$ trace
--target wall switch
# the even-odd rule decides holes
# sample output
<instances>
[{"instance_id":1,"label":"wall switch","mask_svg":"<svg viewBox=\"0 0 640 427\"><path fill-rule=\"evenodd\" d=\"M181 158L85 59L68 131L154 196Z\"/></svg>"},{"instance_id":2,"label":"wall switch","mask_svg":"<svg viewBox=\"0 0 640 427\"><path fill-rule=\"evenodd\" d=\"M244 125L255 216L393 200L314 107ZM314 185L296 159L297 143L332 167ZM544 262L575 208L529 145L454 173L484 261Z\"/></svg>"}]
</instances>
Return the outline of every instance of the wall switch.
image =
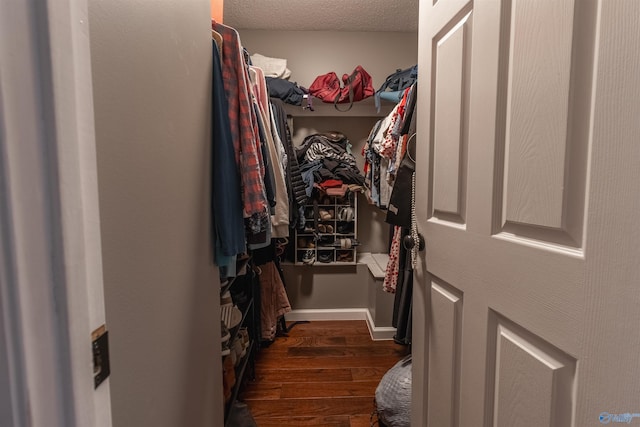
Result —
<instances>
[{"instance_id":1,"label":"wall switch","mask_svg":"<svg viewBox=\"0 0 640 427\"><path fill-rule=\"evenodd\" d=\"M108 332L104 324L92 333L93 370L94 374L94 389L98 387L110 374L109 352L108 343Z\"/></svg>"}]
</instances>

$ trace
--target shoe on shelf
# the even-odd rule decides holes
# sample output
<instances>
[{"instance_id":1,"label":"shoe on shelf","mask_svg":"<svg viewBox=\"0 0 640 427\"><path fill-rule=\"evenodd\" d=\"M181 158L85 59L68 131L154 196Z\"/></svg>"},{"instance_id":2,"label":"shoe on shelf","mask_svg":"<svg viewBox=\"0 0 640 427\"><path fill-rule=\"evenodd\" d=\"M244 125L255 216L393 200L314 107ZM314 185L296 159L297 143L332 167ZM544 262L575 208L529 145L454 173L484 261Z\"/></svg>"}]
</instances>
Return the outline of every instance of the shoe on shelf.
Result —
<instances>
[{"instance_id":1,"label":"shoe on shelf","mask_svg":"<svg viewBox=\"0 0 640 427\"><path fill-rule=\"evenodd\" d=\"M227 341L223 342L221 348L221 352L222 356L226 356L230 354L231 353L230 342L228 339Z\"/></svg>"},{"instance_id":2,"label":"shoe on shelf","mask_svg":"<svg viewBox=\"0 0 640 427\"><path fill-rule=\"evenodd\" d=\"M228 305L221 307L221 317L228 329L230 330L239 325L242 319L242 313L237 306L233 305Z\"/></svg>"},{"instance_id":3,"label":"shoe on shelf","mask_svg":"<svg viewBox=\"0 0 640 427\"><path fill-rule=\"evenodd\" d=\"M227 289L220 297L220 306L223 307L228 306L232 306L233 304L233 300L231 296L231 294Z\"/></svg>"},{"instance_id":4,"label":"shoe on shelf","mask_svg":"<svg viewBox=\"0 0 640 427\"><path fill-rule=\"evenodd\" d=\"M298 247L301 248L311 248L315 247L315 245L312 240L304 237L299 237L298 240Z\"/></svg>"},{"instance_id":5,"label":"shoe on shelf","mask_svg":"<svg viewBox=\"0 0 640 427\"><path fill-rule=\"evenodd\" d=\"M230 338L230 334L229 330L225 324L225 323L222 319L221 321L221 342L223 343L227 342Z\"/></svg>"},{"instance_id":6,"label":"shoe on shelf","mask_svg":"<svg viewBox=\"0 0 640 427\"><path fill-rule=\"evenodd\" d=\"M315 263L315 251L313 250L309 250L305 251L303 256L301 261L305 264L310 265Z\"/></svg>"},{"instance_id":7,"label":"shoe on shelf","mask_svg":"<svg viewBox=\"0 0 640 427\"><path fill-rule=\"evenodd\" d=\"M354 210L352 207L348 206L346 207L341 207L338 211L338 219L341 221L353 221L354 217Z\"/></svg>"},{"instance_id":8,"label":"shoe on shelf","mask_svg":"<svg viewBox=\"0 0 640 427\"><path fill-rule=\"evenodd\" d=\"M248 331L247 327L243 327L239 329L239 334L242 340L243 348L244 346L245 352L248 350L250 344L250 340Z\"/></svg>"},{"instance_id":9,"label":"shoe on shelf","mask_svg":"<svg viewBox=\"0 0 640 427\"><path fill-rule=\"evenodd\" d=\"M353 262L353 252L351 251L347 251L349 252L342 252L338 253L338 256L337 261L340 262Z\"/></svg>"},{"instance_id":10,"label":"shoe on shelf","mask_svg":"<svg viewBox=\"0 0 640 427\"><path fill-rule=\"evenodd\" d=\"M327 246L331 246L334 244L334 240L333 236L321 236L318 240L318 246L320 247Z\"/></svg>"},{"instance_id":11,"label":"shoe on shelf","mask_svg":"<svg viewBox=\"0 0 640 427\"><path fill-rule=\"evenodd\" d=\"M338 224L337 229L337 233L340 234L353 234L353 223L351 222L343 222Z\"/></svg>"},{"instance_id":12,"label":"shoe on shelf","mask_svg":"<svg viewBox=\"0 0 640 427\"><path fill-rule=\"evenodd\" d=\"M233 345L233 351L235 352L236 356L236 361L235 366L239 365L242 358L246 355L246 351L244 347L242 342L242 338L238 335L236 339L234 340Z\"/></svg>"},{"instance_id":13,"label":"shoe on shelf","mask_svg":"<svg viewBox=\"0 0 640 427\"><path fill-rule=\"evenodd\" d=\"M325 252L320 252L318 255L318 261L324 263L328 263L333 262L333 251L323 251Z\"/></svg>"},{"instance_id":14,"label":"shoe on shelf","mask_svg":"<svg viewBox=\"0 0 640 427\"><path fill-rule=\"evenodd\" d=\"M321 220L325 221L333 219L333 215L330 213L334 210L329 211L324 209L320 209L319 211L319 215Z\"/></svg>"},{"instance_id":15,"label":"shoe on shelf","mask_svg":"<svg viewBox=\"0 0 640 427\"><path fill-rule=\"evenodd\" d=\"M233 388L236 382L235 371L235 362L232 358L231 354L224 357L223 364L223 391L225 402L226 403L230 400L232 393Z\"/></svg>"}]
</instances>

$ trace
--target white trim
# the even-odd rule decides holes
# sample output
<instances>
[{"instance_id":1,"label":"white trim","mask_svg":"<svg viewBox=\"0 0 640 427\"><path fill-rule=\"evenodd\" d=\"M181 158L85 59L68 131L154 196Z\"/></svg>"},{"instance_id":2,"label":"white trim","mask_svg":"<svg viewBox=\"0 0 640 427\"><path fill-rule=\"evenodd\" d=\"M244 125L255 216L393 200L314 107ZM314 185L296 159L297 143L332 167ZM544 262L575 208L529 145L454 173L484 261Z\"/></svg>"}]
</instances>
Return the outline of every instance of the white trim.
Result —
<instances>
[{"instance_id":1,"label":"white trim","mask_svg":"<svg viewBox=\"0 0 640 427\"><path fill-rule=\"evenodd\" d=\"M385 273L389 257L389 254L379 253L361 253L358 259L358 264L364 264L368 266L369 271L373 278L377 281L383 280L385 277Z\"/></svg>"},{"instance_id":2,"label":"white trim","mask_svg":"<svg viewBox=\"0 0 640 427\"><path fill-rule=\"evenodd\" d=\"M64 299L57 304L56 297L64 292L64 275L58 259L54 258L60 243L58 232L57 209L51 197L57 186L57 178L52 176L51 152L48 148L51 141L50 134L54 127L51 122L50 97L45 96L51 89L51 74L45 56L48 34L42 34L43 26L39 25L44 6L25 2L0 2L0 57L2 68L0 75L0 109L1 113L0 164L2 195L0 214L2 267L5 271L1 278L0 295L6 352L4 356L10 373L9 383L2 387L2 399L11 401L11 413L0 421L2 425L30 426L45 425L56 427L74 426L72 388L64 381L69 373L69 338L66 334L67 312Z\"/></svg>"},{"instance_id":3,"label":"white trim","mask_svg":"<svg viewBox=\"0 0 640 427\"><path fill-rule=\"evenodd\" d=\"M349 308L347 309L301 309L293 310L285 315L286 321L325 321L348 320L366 320L366 316L369 311L365 308Z\"/></svg>"},{"instance_id":4,"label":"white trim","mask_svg":"<svg viewBox=\"0 0 640 427\"><path fill-rule=\"evenodd\" d=\"M366 319L369 330L371 337L374 341L385 340L393 340L393 338L396 333L396 328L392 327L376 327L373 319L369 310L366 310Z\"/></svg>"},{"instance_id":5,"label":"white trim","mask_svg":"<svg viewBox=\"0 0 640 427\"><path fill-rule=\"evenodd\" d=\"M70 371L75 404L74 415L78 426L107 427L112 426L110 399L110 380L106 380L94 391L91 358L88 345L92 331L105 324L101 245L93 103L93 97L87 0L47 0L50 57L53 80L53 105L55 113L57 158L51 160L57 162L58 187L61 210L60 222L66 284L65 292L69 314L68 332L71 340Z\"/></svg>"},{"instance_id":6,"label":"white trim","mask_svg":"<svg viewBox=\"0 0 640 427\"><path fill-rule=\"evenodd\" d=\"M0 366L0 392L0 425L64 427L111 427L110 401L108 381L94 393L90 339L93 322L104 322L100 236L97 200L97 182L86 0L48 0L40 1L0 2L0 183L0 316L2 320Z\"/></svg>"},{"instance_id":7,"label":"white trim","mask_svg":"<svg viewBox=\"0 0 640 427\"><path fill-rule=\"evenodd\" d=\"M286 321L336 321L359 320L365 320L372 340L388 340L393 339L393 335L395 335L396 329L391 327L376 327L373 319L368 309L364 308L350 308L348 309L305 309L293 310L285 315Z\"/></svg>"}]
</instances>

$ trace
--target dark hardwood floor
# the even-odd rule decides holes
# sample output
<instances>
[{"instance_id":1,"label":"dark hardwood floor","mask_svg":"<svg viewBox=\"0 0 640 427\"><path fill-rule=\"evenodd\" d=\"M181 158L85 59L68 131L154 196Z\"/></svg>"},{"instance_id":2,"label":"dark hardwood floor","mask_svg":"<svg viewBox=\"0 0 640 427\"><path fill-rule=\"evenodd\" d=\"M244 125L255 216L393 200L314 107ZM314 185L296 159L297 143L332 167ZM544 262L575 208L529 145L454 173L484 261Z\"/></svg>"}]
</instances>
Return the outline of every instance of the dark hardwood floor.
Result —
<instances>
[{"instance_id":1,"label":"dark hardwood floor","mask_svg":"<svg viewBox=\"0 0 640 427\"><path fill-rule=\"evenodd\" d=\"M398 361L408 354L408 349L391 341L371 341L365 321L314 321L309 323L296 324L289 332L287 337L278 337L273 344L259 351L256 361L256 380L248 382L240 397L248 406L259 427L319 426L328 427L368 427L376 388L383 375Z\"/></svg>"}]
</instances>

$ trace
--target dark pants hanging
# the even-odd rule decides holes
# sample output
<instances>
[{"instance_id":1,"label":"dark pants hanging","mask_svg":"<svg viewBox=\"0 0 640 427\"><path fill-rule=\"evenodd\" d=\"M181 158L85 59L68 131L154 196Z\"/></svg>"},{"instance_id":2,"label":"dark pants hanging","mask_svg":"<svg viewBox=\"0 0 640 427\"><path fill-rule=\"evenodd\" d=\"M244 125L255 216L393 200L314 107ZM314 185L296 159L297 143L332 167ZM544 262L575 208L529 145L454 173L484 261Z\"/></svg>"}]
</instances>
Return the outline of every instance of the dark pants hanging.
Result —
<instances>
[{"instance_id":1,"label":"dark pants hanging","mask_svg":"<svg viewBox=\"0 0 640 427\"><path fill-rule=\"evenodd\" d=\"M399 258L399 263L401 267L398 274L398 279L395 296L392 324L396 329L396 333L393 340L399 344L406 345L411 345L412 315L412 299L413 277L413 272L411 264L411 253L401 244ZM409 229L403 227L402 234L402 239L411 232Z\"/></svg>"}]
</instances>

